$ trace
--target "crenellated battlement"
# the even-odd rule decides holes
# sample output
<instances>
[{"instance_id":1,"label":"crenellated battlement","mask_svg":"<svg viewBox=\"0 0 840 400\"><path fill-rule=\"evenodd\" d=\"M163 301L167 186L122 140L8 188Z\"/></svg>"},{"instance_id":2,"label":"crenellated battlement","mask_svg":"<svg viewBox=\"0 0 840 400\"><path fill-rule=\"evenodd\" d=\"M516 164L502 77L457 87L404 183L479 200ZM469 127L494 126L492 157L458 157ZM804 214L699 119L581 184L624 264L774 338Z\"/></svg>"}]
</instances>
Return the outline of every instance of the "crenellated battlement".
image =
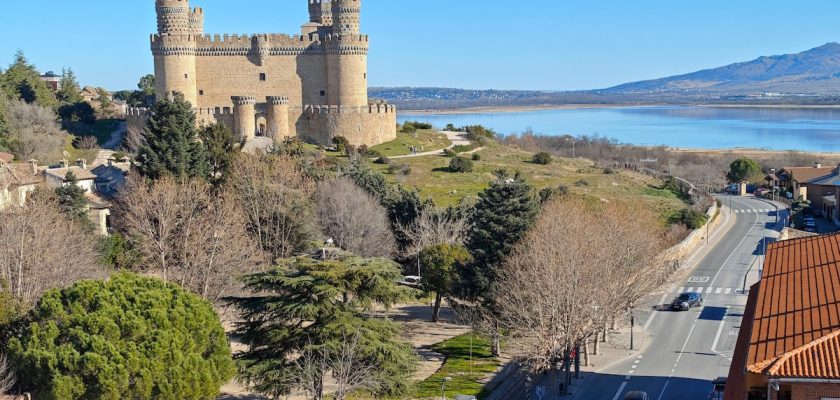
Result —
<instances>
[{"instance_id":1,"label":"crenellated battlement","mask_svg":"<svg viewBox=\"0 0 840 400\"><path fill-rule=\"evenodd\" d=\"M136 107L131 107L133 108L128 108L126 112L126 116L142 117L149 116L150 114L149 110L147 108L143 107L138 108Z\"/></svg>"},{"instance_id":2,"label":"crenellated battlement","mask_svg":"<svg viewBox=\"0 0 840 400\"><path fill-rule=\"evenodd\" d=\"M304 105L303 110L304 114L396 114L396 108L394 105L379 103L375 103L365 107L342 106L332 105Z\"/></svg>"}]
</instances>

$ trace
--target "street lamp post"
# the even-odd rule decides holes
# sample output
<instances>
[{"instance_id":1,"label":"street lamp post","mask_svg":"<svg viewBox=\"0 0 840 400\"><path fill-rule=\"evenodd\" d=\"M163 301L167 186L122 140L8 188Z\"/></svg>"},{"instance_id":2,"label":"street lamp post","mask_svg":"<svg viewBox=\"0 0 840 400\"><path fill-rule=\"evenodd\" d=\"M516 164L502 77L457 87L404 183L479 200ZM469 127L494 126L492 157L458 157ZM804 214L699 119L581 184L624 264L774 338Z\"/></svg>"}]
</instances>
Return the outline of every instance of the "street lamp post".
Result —
<instances>
[{"instance_id":1,"label":"street lamp post","mask_svg":"<svg viewBox=\"0 0 840 400\"><path fill-rule=\"evenodd\" d=\"M572 157L573 159L576 158L576 140L572 137L568 137L564 140L569 141L572 143Z\"/></svg>"},{"instance_id":2,"label":"street lamp post","mask_svg":"<svg viewBox=\"0 0 840 400\"><path fill-rule=\"evenodd\" d=\"M531 390L533 379L529 376L525 378L526 398L527 400L531 400Z\"/></svg>"},{"instance_id":3,"label":"street lamp post","mask_svg":"<svg viewBox=\"0 0 840 400\"><path fill-rule=\"evenodd\" d=\"M634 350L634 334L635 320L634 309L631 305L630 324L630 350Z\"/></svg>"},{"instance_id":4,"label":"street lamp post","mask_svg":"<svg viewBox=\"0 0 840 400\"><path fill-rule=\"evenodd\" d=\"M448 399L446 397L445 386L446 388L446 383L451 381L453 379L452 378L447 376L442 379L442 390L441 388L442 394L442 399L444 400Z\"/></svg>"}]
</instances>

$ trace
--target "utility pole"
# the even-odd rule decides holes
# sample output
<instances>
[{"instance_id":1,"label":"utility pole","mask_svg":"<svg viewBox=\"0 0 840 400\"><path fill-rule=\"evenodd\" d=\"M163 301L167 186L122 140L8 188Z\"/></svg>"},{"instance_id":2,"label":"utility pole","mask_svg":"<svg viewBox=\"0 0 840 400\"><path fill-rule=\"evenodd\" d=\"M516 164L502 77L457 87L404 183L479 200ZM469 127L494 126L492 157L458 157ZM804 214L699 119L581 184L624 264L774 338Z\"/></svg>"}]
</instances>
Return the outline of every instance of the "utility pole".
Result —
<instances>
[{"instance_id":1,"label":"utility pole","mask_svg":"<svg viewBox=\"0 0 840 400\"><path fill-rule=\"evenodd\" d=\"M634 350L634 335L635 319L634 310L631 306L630 325L630 350Z\"/></svg>"}]
</instances>

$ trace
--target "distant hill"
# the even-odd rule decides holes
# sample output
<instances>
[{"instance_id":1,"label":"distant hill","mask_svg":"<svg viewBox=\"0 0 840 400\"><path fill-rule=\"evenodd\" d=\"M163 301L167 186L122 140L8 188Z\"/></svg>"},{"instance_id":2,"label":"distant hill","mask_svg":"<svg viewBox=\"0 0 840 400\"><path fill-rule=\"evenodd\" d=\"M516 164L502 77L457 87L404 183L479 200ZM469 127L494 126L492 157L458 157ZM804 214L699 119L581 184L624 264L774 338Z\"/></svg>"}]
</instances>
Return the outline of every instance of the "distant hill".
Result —
<instances>
[{"instance_id":1,"label":"distant hill","mask_svg":"<svg viewBox=\"0 0 840 400\"><path fill-rule=\"evenodd\" d=\"M785 94L798 95L832 95L840 93L840 43L829 43L802 53L761 57L754 60L667 78L625 84L604 90L606 93L675 92L713 93L730 96L737 95Z\"/></svg>"},{"instance_id":2,"label":"distant hill","mask_svg":"<svg viewBox=\"0 0 840 400\"><path fill-rule=\"evenodd\" d=\"M477 107L524 106L539 106L573 104L685 104L705 103L710 104L752 104L833 105L840 104L840 43L829 43L822 46L796 54L759 57L754 60L672 77L629 83L606 89L568 92L556 91L522 91L472 90L441 88L370 88L371 97L389 101L404 109L445 109Z\"/></svg>"}]
</instances>

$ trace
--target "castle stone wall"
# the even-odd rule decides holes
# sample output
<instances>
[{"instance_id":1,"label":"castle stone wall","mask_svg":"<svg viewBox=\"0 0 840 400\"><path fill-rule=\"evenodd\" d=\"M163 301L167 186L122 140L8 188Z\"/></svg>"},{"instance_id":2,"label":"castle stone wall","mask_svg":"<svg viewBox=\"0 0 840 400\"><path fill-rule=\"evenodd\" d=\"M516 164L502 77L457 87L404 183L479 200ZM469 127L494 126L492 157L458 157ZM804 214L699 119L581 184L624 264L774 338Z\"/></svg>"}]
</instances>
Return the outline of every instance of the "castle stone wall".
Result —
<instances>
[{"instance_id":1,"label":"castle stone wall","mask_svg":"<svg viewBox=\"0 0 840 400\"><path fill-rule=\"evenodd\" d=\"M396 109L389 105L371 105L373 106L359 108L318 106L305 108L297 120L297 136L306 141L322 145L329 145L334 136L343 136L353 145L363 145L371 146L396 139Z\"/></svg>"}]
</instances>

